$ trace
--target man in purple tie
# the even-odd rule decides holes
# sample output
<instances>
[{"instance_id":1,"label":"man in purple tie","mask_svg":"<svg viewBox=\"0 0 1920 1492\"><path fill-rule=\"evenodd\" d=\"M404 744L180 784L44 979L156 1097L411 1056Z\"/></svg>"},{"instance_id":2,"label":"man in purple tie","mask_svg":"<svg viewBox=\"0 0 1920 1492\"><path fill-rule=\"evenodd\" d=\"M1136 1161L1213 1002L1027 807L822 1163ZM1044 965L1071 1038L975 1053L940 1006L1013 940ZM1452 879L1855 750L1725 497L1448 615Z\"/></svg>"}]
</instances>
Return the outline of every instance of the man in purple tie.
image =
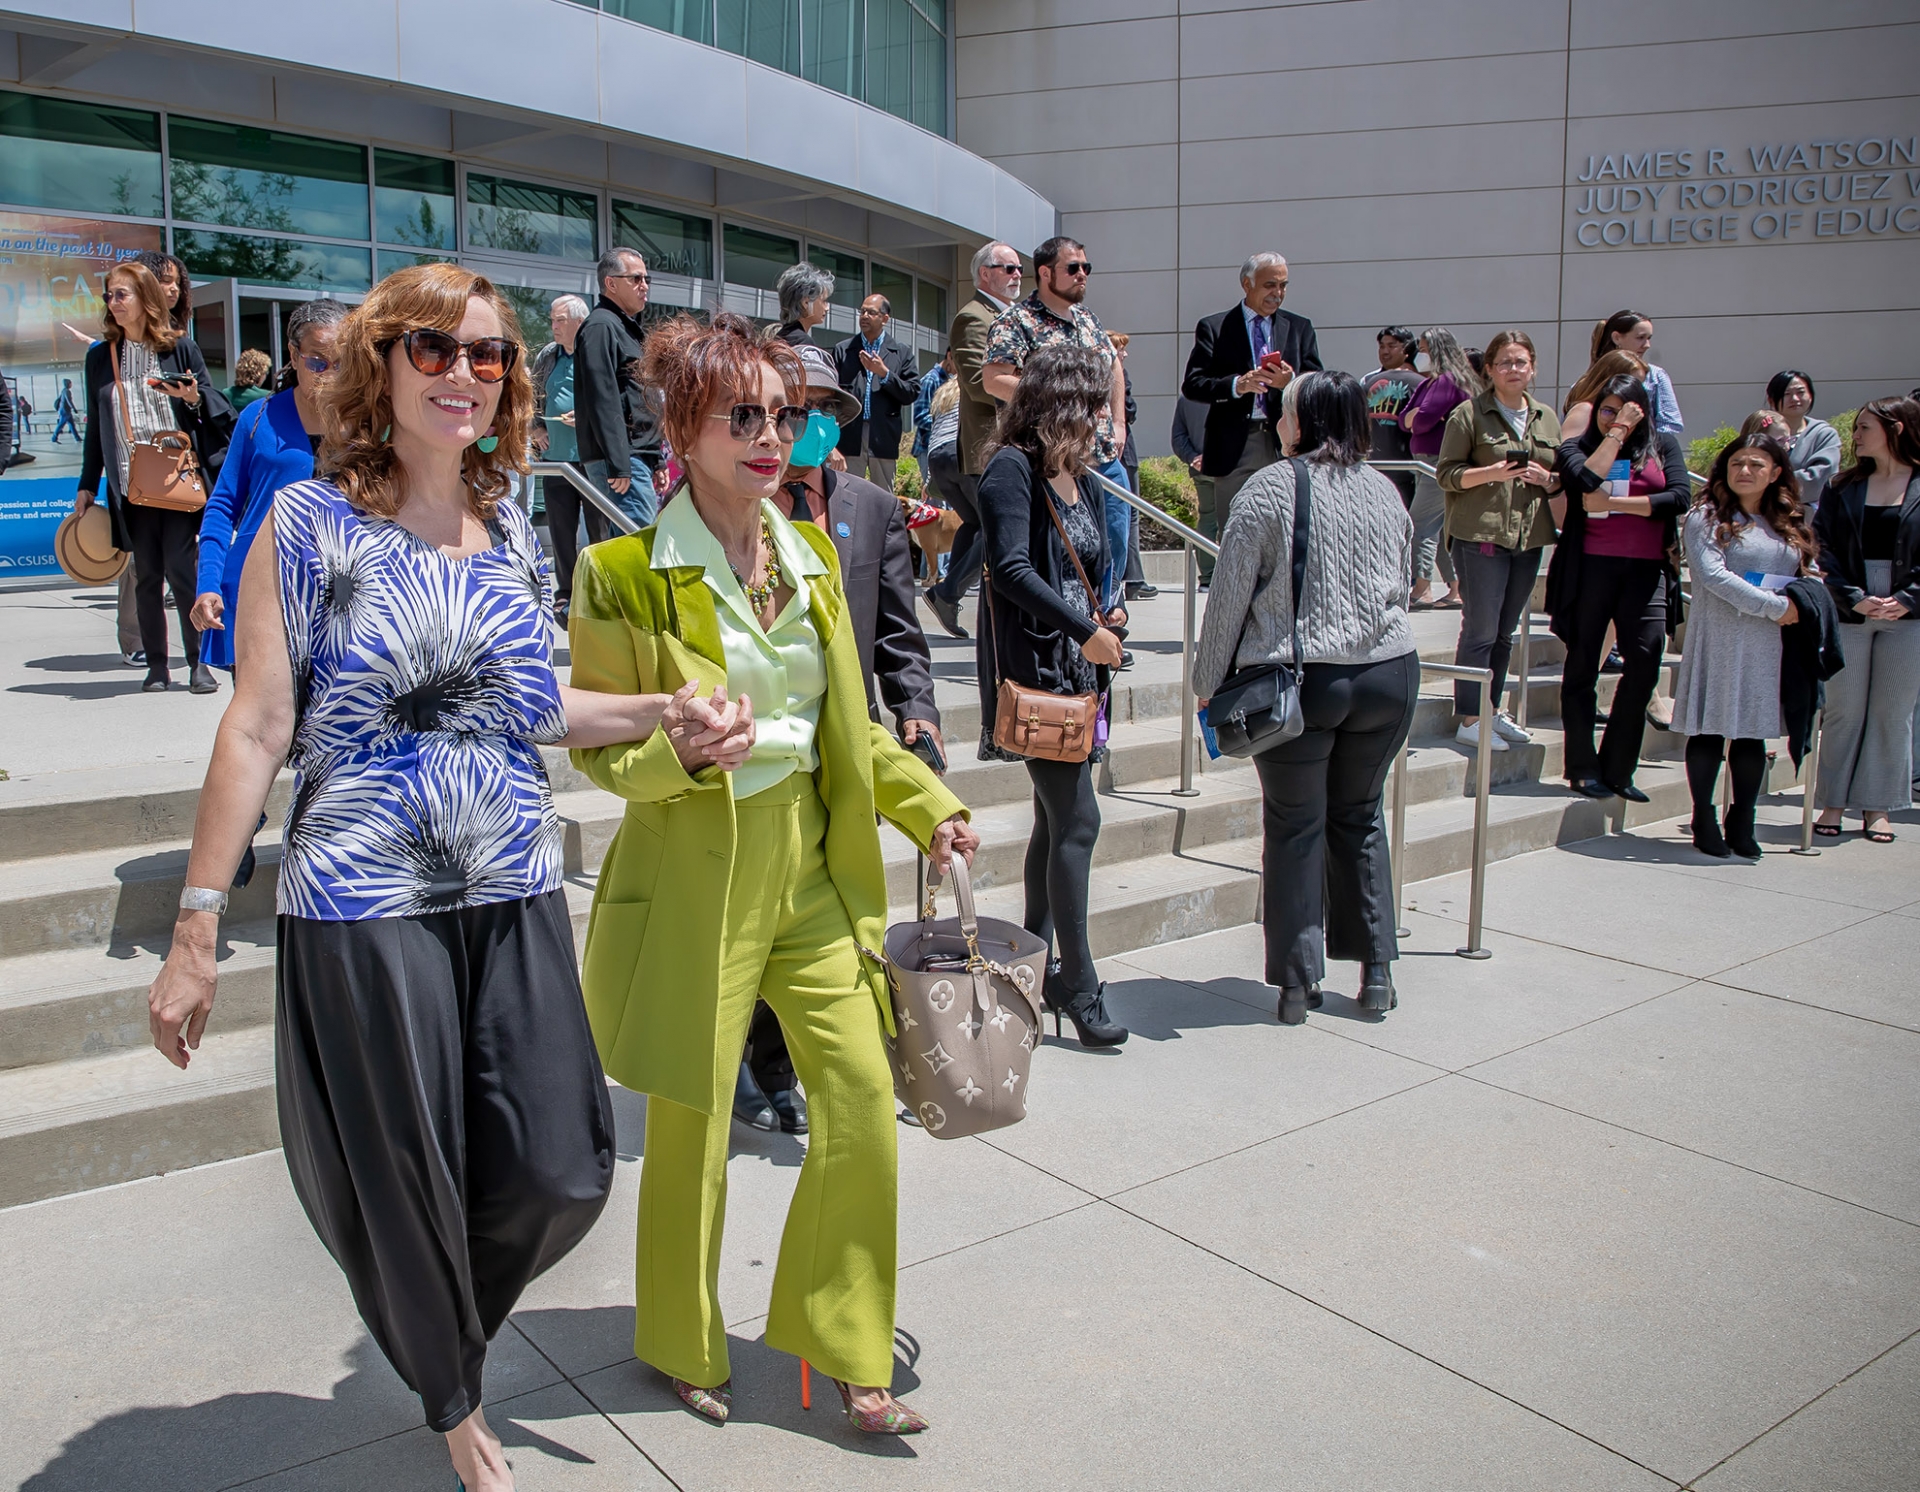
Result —
<instances>
[{"instance_id":1,"label":"man in purple tie","mask_svg":"<svg viewBox=\"0 0 1920 1492\"><path fill-rule=\"evenodd\" d=\"M1289 283L1288 263L1278 253L1265 252L1253 254L1241 268L1242 303L1198 323L1182 386L1183 396L1208 406L1200 472L1215 479L1217 523L1223 531L1233 498L1252 474L1281 457L1277 433L1281 391L1297 373L1322 370L1315 331L1309 319L1281 309Z\"/></svg>"}]
</instances>

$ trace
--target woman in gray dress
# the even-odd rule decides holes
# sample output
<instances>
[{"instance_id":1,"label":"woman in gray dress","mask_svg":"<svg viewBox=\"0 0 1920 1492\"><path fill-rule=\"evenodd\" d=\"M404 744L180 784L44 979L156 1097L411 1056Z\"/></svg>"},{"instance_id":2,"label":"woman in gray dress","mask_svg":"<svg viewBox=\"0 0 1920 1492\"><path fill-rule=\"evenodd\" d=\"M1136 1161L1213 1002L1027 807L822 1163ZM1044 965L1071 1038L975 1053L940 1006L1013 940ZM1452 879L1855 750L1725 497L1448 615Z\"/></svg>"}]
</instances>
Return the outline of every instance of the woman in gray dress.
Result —
<instances>
[{"instance_id":1,"label":"woman in gray dress","mask_svg":"<svg viewBox=\"0 0 1920 1492\"><path fill-rule=\"evenodd\" d=\"M1755 810L1766 766L1766 741L1783 733L1779 694L1782 647L1780 629L1799 618L1783 584L1811 569L1818 548L1801 506L1784 445L1759 433L1736 440L1718 456L1706 489L1685 521L1683 541L1694 583L1672 729L1688 736L1686 767L1693 805L1692 834L1695 847L1708 856L1758 858L1761 850L1754 838ZM1712 800L1722 757L1728 764L1732 792L1722 834Z\"/></svg>"}]
</instances>

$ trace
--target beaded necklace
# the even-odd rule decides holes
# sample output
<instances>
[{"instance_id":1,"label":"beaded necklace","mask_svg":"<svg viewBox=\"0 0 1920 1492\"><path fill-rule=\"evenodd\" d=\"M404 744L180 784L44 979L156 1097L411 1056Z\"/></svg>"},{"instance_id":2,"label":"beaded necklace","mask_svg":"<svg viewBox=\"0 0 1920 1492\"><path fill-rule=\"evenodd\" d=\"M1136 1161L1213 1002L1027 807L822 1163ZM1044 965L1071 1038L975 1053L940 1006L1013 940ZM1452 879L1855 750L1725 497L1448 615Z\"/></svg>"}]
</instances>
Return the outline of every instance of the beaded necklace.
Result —
<instances>
[{"instance_id":1,"label":"beaded necklace","mask_svg":"<svg viewBox=\"0 0 1920 1492\"><path fill-rule=\"evenodd\" d=\"M768 524L763 516L760 536L766 555L764 584L752 585L729 560L729 569L749 600L752 610L757 614L765 610L784 581Z\"/></svg>"}]
</instances>

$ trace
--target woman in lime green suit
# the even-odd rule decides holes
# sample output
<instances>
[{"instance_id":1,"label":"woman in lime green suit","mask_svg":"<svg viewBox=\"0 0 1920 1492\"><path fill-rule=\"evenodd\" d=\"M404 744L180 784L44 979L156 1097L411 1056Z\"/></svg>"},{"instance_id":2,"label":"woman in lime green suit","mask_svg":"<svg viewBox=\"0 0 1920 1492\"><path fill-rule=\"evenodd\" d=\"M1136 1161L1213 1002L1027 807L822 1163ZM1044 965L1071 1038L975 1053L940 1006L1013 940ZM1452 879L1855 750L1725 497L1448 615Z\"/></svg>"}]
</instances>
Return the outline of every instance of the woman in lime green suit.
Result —
<instances>
[{"instance_id":1,"label":"woman in lime green suit","mask_svg":"<svg viewBox=\"0 0 1920 1492\"><path fill-rule=\"evenodd\" d=\"M868 718L863 679L831 540L812 525L792 526L770 502L791 444L806 428L802 366L787 344L762 340L744 319L722 312L708 329L684 316L649 333L642 382L663 396L663 424L689 478L653 528L588 548L576 573L570 624L573 686L614 693L718 690L754 712L755 744L737 769L684 770L668 729L639 744L574 752L576 766L629 804L597 882L581 982L606 1072L649 1097L639 1217L635 1354L668 1374L688 1407L722 1421L731 1407L728 1343L717 1293L732 1088L756 996L779 1016L809 1102L811 1136L779 1253L765 1340L834 1376L856 1426L888 1434L925 1429L925 1421L890 1396L896 1265L896 1120L883 1034L893 1028L881 947L887 903L876 812L926 848L937 867L978 845L964 807L923 764Z\"/></svg>"}]
</instances>

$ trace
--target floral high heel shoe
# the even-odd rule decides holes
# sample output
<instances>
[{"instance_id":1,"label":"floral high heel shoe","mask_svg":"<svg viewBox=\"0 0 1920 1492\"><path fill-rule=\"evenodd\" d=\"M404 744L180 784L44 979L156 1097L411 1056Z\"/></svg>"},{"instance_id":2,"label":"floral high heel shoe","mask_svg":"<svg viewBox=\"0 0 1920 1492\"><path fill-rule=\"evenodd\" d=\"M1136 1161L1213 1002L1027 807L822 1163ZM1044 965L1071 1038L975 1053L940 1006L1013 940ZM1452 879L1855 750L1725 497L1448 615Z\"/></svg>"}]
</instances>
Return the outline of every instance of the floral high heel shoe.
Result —
<instances>
[{"instance_id":1,"label":"floral high heel shoe","mask_svg":"<svg viewBox=\"0 0 1920 1492\"><path fill-rule=\"evenodd\" d=\"M714 1388L703 1388L674 1377L671 1386L684 1404L698 1414L717 1423L727 1423L731 1408L731 1379Z\"/></svg>"},{"instance_id":2,"label":"floral high heel shoe","mask_svg":"<svg viewBox=\"0 0 1920 1492\"><path fill-rule=\"evenodd\" d=\"M876 1411L860 1409L853 1403L850 1386L839 1379L831 1379L839 1391L850 1423L856 1430L872 1434L906 1435L920 1433L930 1428L928 1420L896 1399L884 1410ZM801 1363L802 1408L811 1409L811 1376L810 1365L804 1358Z\"/></svg>"}]
</instances>

